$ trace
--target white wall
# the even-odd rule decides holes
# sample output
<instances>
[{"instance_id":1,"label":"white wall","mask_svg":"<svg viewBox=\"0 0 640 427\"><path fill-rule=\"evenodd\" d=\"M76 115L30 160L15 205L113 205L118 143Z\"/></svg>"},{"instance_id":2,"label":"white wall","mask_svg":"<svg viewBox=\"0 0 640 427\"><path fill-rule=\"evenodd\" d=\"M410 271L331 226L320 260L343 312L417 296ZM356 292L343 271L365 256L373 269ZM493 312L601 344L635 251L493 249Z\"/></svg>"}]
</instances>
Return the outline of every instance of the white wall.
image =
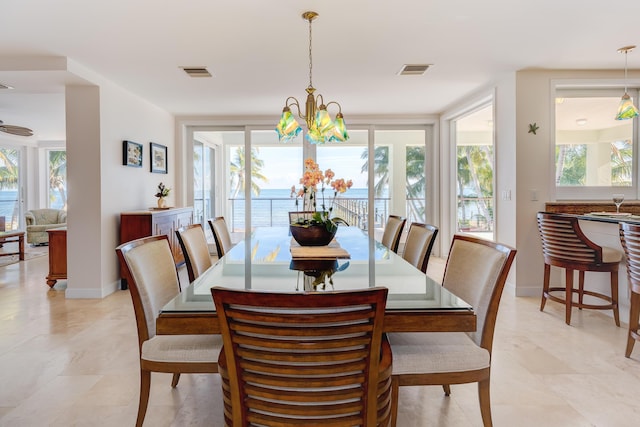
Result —
<instances>
[{"instance_id":1,"label":"white wall","mask_svg":"<svg viewBox=\"0 0 640 427\"><path fill-rule=\"evenodd\" d=\"M176 170L175 165L174 120L172 115L142 99L99 77L91 79L98 83L94 86L67 86L66 92L68 177L69 193L68 226L68 265L67 298L102 298L119 288L119 270L115 249L119 243L119 216L121 212L144 209L155 205L156 200L154 196L158 183L162 181L170 188L174 188ZM168 147L168 174L150 174L149 142L161 144ZM143 144L143 168L138 168L122 166L122 140L130 140ZM168 199L170 205L174 205L176 198L174 192Z\"/></svg>"},{"instance_id":2,"label":"white wall","mask_svg":"<svg viewBox=\"0 0 640 427\"><path fill-rule=\"evenodd\" d=\"M622 83L620 70L581 71L569 70L527 70L516 73L516 163L517 167L516 186L516 246L518 250L516 261L516 295L525 296L537 296L541 294L543 278L543 261L539 236L536 221L536 213L544 209L546 201L555 201L553 174L553 163L554 141L553 134L554 96L552 92L553 85L565 81L578 85L595 84L611 85L612 81ZM531 123L536 123L539 128L536 135L527 132ZM638 78L639 72L630 71L629 78Z\"/></svg>"}]
</instances>

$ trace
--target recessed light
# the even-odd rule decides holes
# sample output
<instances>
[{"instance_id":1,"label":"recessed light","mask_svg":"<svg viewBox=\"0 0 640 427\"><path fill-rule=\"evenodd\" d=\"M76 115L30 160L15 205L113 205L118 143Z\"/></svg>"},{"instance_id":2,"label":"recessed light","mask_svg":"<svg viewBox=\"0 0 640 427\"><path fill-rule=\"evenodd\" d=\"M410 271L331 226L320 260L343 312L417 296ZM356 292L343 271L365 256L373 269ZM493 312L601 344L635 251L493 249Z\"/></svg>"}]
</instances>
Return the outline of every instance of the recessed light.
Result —
<instances>
[{"instance_id":1,"label":"recessed light","mask_svg":"<svg viewBox=\"0 0 640 427\"><path fill-rule=\"evenodd\" d=\"M585 118L581 118L576 120L576 124L579 126L583 126L587 124L587 119Z\"/></svg>"}]
</instances>

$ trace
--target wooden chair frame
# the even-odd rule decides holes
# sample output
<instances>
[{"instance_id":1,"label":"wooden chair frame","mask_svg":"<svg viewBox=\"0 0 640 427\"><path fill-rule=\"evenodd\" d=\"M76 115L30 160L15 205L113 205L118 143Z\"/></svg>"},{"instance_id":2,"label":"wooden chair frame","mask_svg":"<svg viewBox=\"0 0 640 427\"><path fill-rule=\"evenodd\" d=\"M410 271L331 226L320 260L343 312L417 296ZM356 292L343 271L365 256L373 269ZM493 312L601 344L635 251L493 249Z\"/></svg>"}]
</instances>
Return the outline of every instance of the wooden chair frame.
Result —
<instances>
[{"instance_id":1,"label":"wooden chair frame","mask_svg":"<svg viewBox=\"0 0 640 427\"><path fill-rule=\"evenodd\" d=\"M479 322L477 332L467 334L476 344L488 352L490 362L495 327L499 304L509 271L516 254L516 249L505 245L468 235L456 234L453 238L444 273L443 287L448 287L448 279L452 282L457 281L453 265L454 248L460 243L466 242L490 248L501 254L502 262L492 286L487 290L491 291L489 301L484 310L480 311L478 307L474 307ZM483 421L485 427L492 426L490 398L490 363L486 368L451 372L432 372L400 374L395 373L392 377L392 426L396 425L397 419L399 386L442 385L446 396L450 394L450 385L477 382L480 408ZM474 282L456 283L457 286L474 286ZM461 267L456 263L456 269ZM427 334L440 334L437 332ZM391 341L393 352L393 339Z\"/></svg>"},{"instance_id":2,"label":"wooden chair frame","mask_svg":"<svg viewBox=\"0 0 640 427\"><path fill-rule=\"evenodd\" d=\"M117 255L126 277L132 299L137 325L140 360L140 391L138 411L136 426L141 427L144 421L149 399L151 380L151 372L174 373L171 387L176 387L181 373L218 373L217 360L212 356L211 360L196 362L175 362L143 359L143 346L152 339L166 341L166 346L173 346L180 345L177 341L185 337L187 342L192 337L199 343L205 341L212 344L219 349L221 345L220 337L210 336L155 336L155 329L151 329L149 325L155 326L155 319L147 319L154 312L154 308L144 304L143 299L152 299L151 289L144 289L145 298L143 298L137 279L138 274L145 274L151 271L156 272L164 267L173 268L175 275L175 295L179 292L178 281L167 235L156 235L138 239L121 245L116 248ZM152 246L157 245L157 259L164 255L167 262L160 261L163 266L132 265L129 259L130 252L138 249L145 245ZM153 305L160 305L165 303L173 297L173 295L162 293L165 300L155 300ZM186 348L180 348L185 352L189 352L191 346L187 343Z\"/></svg>"},{"instance_id":3,"label":"wooden chair frame","mask_svg":"<svg viewBox=\"0 0 640 427\"><path fill-rule=\"evenodd\" d=\"M218 258L222 258L233 246L229 231L224 216L220 216L213 219L208 220L208 223L212 231L216 245L217 250Z\"/></svg>"},{"instance_id":4,"label":"wooden chair frame","mask_svg":"<svg viewBox=\"0 0 640 427\"><path fill-rule=\"evenodd\" d=\"M397 253L402 233L406 223L406 218L401 216L393 215L389 215L387 221L381 241L381 243L387 247L394 252Z\"/></svg>"},{"instance_id":5,"label":"wooden chair frame","mask_svg":"<svg viewBox=\"0 0 640 427\"><path fill-rule=\"evenodd\" d=\"M293 425L370 426L387 425L390 419L391 377L391 352L382 332L387 292L386 287L351 291L282 293L235 290L213 287L212 293L218 315L224 344L219 361L219 368L222 379L226 422L228 426L266 425L270 426Z\"/></svg>"},{"instance_id":6,"label":"wooden chair frame","mask_svg":"<svg viewBox=\"0 0 640 427\"><path fill-rule=\"evenodd\" d=\"M413 222L410 226L402 256L406 260L424 273L426 273L429 260L438 232L438 227L428 224ZM418 241L428 233L430 233L427 239L422 242ZM415 250L419 250L420 252L417 256L412 251Z\"/></svg>"},{"instance_id":7,"label":"wooden chair frame","mask_svg":"<svg viewBox=\"0 0 640 427\"><path fill-rule=\"evenodd\" d=\"M176 235L184 256L189 279L191 283L207 269L212 265L205 233L201 224L192 224L180 228L175 231Z\"/></svg>"},{"instance_id":8,"label":"wooden chair frame","mask_svg":"<svg viewBox=\"0 0 640 427\"><path fill-rule=\"evenodd\" d=\"M620 326L618 302L618 271L620 259L608 263L603 256L603 248L590 240L582 231L577 216L543 212L538 212L537 217L538 227L541 239L544 262L544 279L540 310L543 312L547 298L565 305L565 323L570 326L572 307L601 310L613 310L615 325ZM597 292L584 289L584 279L586 271L597 272L610 272L610 282L611 296ZM551 265L565 269L565 287L550 286ZM603 304L592 304L584 302L584 294L605 301ZM578 271L578 289L574 289L574 271ZM576 291L579 300L574 301L573 295ZM564 292L564 298L553 293Z\"/></svg>"},{"instance_id":9,"label":"wooden chair frame","mask_svg":"<svg viewBox=\"0 0 640 427\"><path fill-rule=\"evenodd\" d=\"M632 352L636 341L640 341L640 225L621 222L619 225L619 229L621 241L626 257L628 285L631 293L630 298L630 306L627 343L625 351L625 357L630 358Z\"/></svg>"}]
</instances>

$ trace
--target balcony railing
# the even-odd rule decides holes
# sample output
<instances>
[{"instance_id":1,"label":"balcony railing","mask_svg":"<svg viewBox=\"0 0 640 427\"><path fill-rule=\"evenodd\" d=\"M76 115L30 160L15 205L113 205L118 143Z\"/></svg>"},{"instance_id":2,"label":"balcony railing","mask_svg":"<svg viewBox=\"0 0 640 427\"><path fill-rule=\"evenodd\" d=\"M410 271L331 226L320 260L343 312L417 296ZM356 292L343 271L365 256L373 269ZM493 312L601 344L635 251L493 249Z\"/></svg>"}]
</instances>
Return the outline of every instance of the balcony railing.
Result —
<instances>
[{"instance_id":1,"label":"balcony railing","mask_svg":"<svg viewBox=\"0 0 640 427\"><path fill-rule=\"evenodd\" d=\"M263 226L287 226L289 222L288 212L300 210L291 198L255 198L251 200L252 206L252 226L256 227ZM353 198L341 197L335 200L332 216L344 219L349 225L358 227L364 230L368 228L367 220L368 216L368 200L364 198ZM245 199L241 198L228 198L232 218L228 222L232 232L244 231L245 227L244 217L245 213ZM374 227L383 227L389 210L389 198L374 198L375 210L374 214L375 222Z\"/></svg>"}]
</instances>

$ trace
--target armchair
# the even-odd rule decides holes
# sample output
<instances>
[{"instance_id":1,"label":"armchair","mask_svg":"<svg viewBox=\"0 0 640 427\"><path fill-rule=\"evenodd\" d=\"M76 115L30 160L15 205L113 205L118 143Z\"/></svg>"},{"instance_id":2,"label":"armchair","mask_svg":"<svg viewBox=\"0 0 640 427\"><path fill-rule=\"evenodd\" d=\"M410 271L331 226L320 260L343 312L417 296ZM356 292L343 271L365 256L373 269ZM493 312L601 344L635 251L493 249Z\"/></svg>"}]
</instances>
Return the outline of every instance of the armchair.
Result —
<instances>
[{"instance_id":1,"label":"armchair","mask_svg":"<svg viewBox=\"0 0 640 427\"><path fill-rule=\"evenodd\" d=\"M27 243L36 245L48 243L48 235L47 230L54 228L65 227L67 214L65 210L51 209L34 209L25 211Z\"/></svg>"}]
</instances>

